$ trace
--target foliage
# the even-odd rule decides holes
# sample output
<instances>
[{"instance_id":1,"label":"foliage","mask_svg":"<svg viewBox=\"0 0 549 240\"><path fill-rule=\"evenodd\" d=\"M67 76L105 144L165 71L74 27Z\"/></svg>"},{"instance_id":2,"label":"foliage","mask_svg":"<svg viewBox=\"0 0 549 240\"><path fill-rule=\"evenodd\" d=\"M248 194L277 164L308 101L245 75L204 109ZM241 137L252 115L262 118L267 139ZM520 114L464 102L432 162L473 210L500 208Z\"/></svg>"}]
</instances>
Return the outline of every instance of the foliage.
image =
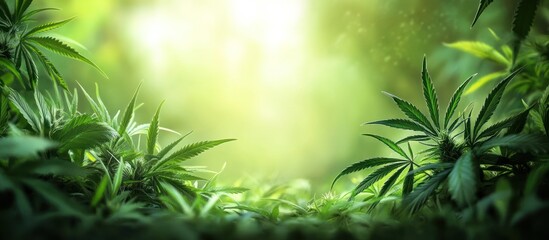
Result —
<instances>
[{"instance_id":1,"label":"foliage","mask_svg":"<svg viewBox=\"0 0 549 240\"><path fill-rule=\"evenodd\" d=\"M513 53L509 44L499 44L499 47L492 46L484 42L476 41L462 41L446 44L446 46L465 52L483 60L487 60L497 65L498 70L490 73L481 77L476 81L466 90L465 94L469 94L478 90L487 84L516 70L521 66L522 70L518 73L516 78L510 87L529 103L534 102L542 93L549 82L549 74L547 71L549 64L549 54L549 42L543 38L533 38L523 45L523 50L519 53ZM501 40L491 29L490 31L495 40L499 43Z\"/></svg>"},{"instance_id":2,"label":"foliage","mask_svg":"<svg viewBox=\"0 0 549 240\"><path fill-rule=\"evenodd\" d=\"M354 188L351 198L379 181L387 175L391 175L385 182L379 196L382 196L401 178L403 205L413 213L425 205L432 196L443 196L447 193L456 204L461 207L470 206L476 202L478 196L482 196L485 189L493 187L495 180L507 175L521 175L531 167L543 164L544 154L548 152L549 140L546 135L523 132L528 116L534 105L530 106L519 112L493 124L489 123L501 100L507 85L521 69L515 71L505 78L489 93L476 117L472 118L473 111L469 110L468 116L453 117L464 89L472 77L468 78L454 93L448 105L442 125L439 116L438 98L431 79L427 71L426 62L424 58L421 76L424 96L430 120L414 105L393 95L388 94L408 119L394 119L377 121L368 123L382 125L394 128L420 132L420 135L413 135L396 142L383 137L367 134L381 141L397 154L408 160L389 158L379 158L369 159L353 164L339 174L334 181L347 174L368 168L378 168ZM414 162L410 141L419 142L429 147L416 156L418 164ZM409 156L398 144L408 142ZM546 97L540 105L546 107ZM401 176L402 172L407 168L407 173ZM539 130L544 130L545 126Z\"/></svg>"},{"instance_id":3,"label":"foliage","mask_svg":"<svg viewBox=\"0 0 549 240\"><path fill-rule=\"evenodd\" d=\"M8 111L3 118L5 122L11 122L12 134L0 140L3 149L0 154L3 160L9 160L2 171L10 176L12 170L25 179L35 172L42 174L50 174L49 169L56 174L67 174L71 175L70 184L66 183L67 179L62 179L64 185L75 191L81 201L89 203L92 207L97 208L102 204L113 205L111 201L125 203L133 199L142 200L138 203L158 207L160 203L159 196L168 186L184 193L188 197L195 196L195 189L191 186L190 181L205 180L191 174L192 170L182 166L182 162L196 156L210 148L231 140L206 141L190 144L169 154L185 136L162 149L158 148L159 112L158 110L150 124L137 125L133 120L136 92L120 121L118 115L111 117L97 94L97 100L92 99L87 92L83 91L93 108L102 112L97 111L92 114L81 113L77 109L78 97L76 89L72 97L68 92L56 93L56 97L46 97L36 90L32 96L35 104L31 104L20 94L10 88L4 87L8 97L2 100L8 100L13 111ZM139 143L132 140L136 135L148 135L146 151L141 151ZM87 176L72 176L79 172L86 172ZM38 157L36 161L28 162L28 157ZM32 171L27 174L24 170ZM15 192L22 191L16 188Z\"/></svg>"},{"instance_id":4,"label":"foliage","mask_svg":"<svg viewBox=\"0 0 549 240\"><path fill-rule=\"evenodd\" d=\"M37 49L35 44L94 65L76 52L52 38L34 36L34 34L54 29L69 21L45 24L27 31L24 24L35 14L48 9L27 11L33 0L17 0L12 11L3 0L0 4L0 28L14 30L21 46L6 44L1 46L3 70L20 79L24 74L11 52L24 51L19 57L25 62L29 88L35 86L37 73L33 58L41 60L54 80L53 94L35 88L29 92L18 91L6 84L9 77L3 74L0 98L0 223L3 230L0 236L7 239L52 238L95 238L246 239L393 239L441 238L446 239L487 239L542 238L549 233L544 225L549 219L549 163L549 88L543 79L549 66L536 63L547 61L547 45L532 45L535 57L523 55L515 62L510 47L503 45L500 51L482 42L459 42L448 45L504 66L505 70L478 81L467 89L474 75L465 80L454 92L443 112L440 108L437 91L428 71L425 56L422 64L421 83L426 112L409 102L387 92L405 117L369 122L365 125L380 125L416 133L396 141L379 135L363 134L386 145L397 156L371 158L352 164L335 177L331 187L343 176L365 170L372 170L348 193L329 192L317 197L307 179L299 179L284 183L268 183L246 178L230 186L219 185L217 177L221 173L183 164L205 151L235 139L225 139L197 142L177 147L190 133L184 135L161 127L161 102L149 123L138 124L135 119L139 86L123 111L112 114L101 99L99 86L92 95L82 87L71 92L59 89L56 84L68 90L57 70ZM524 94L530 97L517 112L505 111L506 118L494 122L507 88L520 92L517 82L525 82L530 76L538 85L525 84ZM459 108L462 97L481 83L505 76L488 94L478 111ZM165 146L160 145L161 132L170 132L180 135L178 139ZM79 107L80 97L85 98L92 112L83 112ZM477 18L492 1L482 1ZM523 0L519 6L522 15L529 5ZM512 62L524 63L525 67L515 67Z\"/></svg>"},{"instance_id":5,"label":"foliage","mask_svg":"<svg viewBox=\"0 0 549 240\"><path fill-rule=\"evenodd\" d=\"M543 0L520 0L517 5L513 19L512 25L512 31L516 39L513 42L513 47L515 55L518 54L522 41L527 37L529 33L535 18L537 10L542 1ZM486 8L494 1L492 0L480 0L479 6L471 27L473 27Z\"/></svg>"},{"instance_id":6,"label":"foliage","mask_svg":"<svg viewBox=\"0 0 549 240\"><path fill-rule=\"evenodd\" d=\"M22 87L32 89L36 86L39 75L36 59L42 64L46 72L54 83L68 90L67 84L55 65L49 59L40 48L47 49L57 54L84 62L94 67L105 76L102 70L94 63L64 42L51 36L43 35L44 33L61 27L73 19L69 19L57 22L52 22L36 26L31 28L29 24L38 13L56 9L48 8L29 10L33 0L16 0L11 9L6 0L0 0L0 72L3 75L8 72L20 81ZM26 72L27 81L23 81L21 72ZM4 85L8 84L3 76L0 84Z\"/></svg>"}]
</instances>

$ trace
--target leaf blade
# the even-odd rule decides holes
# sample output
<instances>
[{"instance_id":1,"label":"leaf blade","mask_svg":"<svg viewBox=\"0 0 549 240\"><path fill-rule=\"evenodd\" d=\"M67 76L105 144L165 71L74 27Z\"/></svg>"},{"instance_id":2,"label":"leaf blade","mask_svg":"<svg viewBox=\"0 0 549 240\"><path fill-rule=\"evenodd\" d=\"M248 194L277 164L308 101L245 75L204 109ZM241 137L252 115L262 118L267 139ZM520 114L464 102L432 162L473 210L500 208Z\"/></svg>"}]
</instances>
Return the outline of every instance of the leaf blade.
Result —
<instances>
[{"instance_id":1,"label":"leaf blade","mask_svg":"<svg viewBox=\"0 0 549 240\"><path fill-rule=\"evenodd\" d=\"M471 76L462 83L456 90L453 94L449 103L448 104L447 109L445 114L444 127L446 130L448 126L448 124L453 116L457 107L458 106L461 99L461 97L465 88L471 80L476 74Z\"/></svg>"},{"instance_id":2,"label":"leaf blade","mask_svg":"<svg viewBox=\"0 0 549 240\"><path fill-rule=\"evenodd\" d=\"M383 185L378 195L381 197L385 195L395 183L398 178L404 170L405 169L408 167L406 165L402 167L395 171Z\"/></svg>"},{"instance_id":3,"label":"leaf blade","mask_svg":"<svg viewBox=\"0 0 549 240\"><path fill-rule=\"evenodd\" d=\"M23 38L34 35L40 33L53 30L61 27L74 19L75 18L71 18L61 21L48 23L35 27L24 34Z\"/></svg>"},{"instance_id":4,"label":"leaf blade","mask_svg":"<svg viewBox=\"0 0 549 240\"><path fill-rule=\"evenodd\" d=\"M438 98L431 78L428 72L427 67L427 63L426 58L424 55L422 66L422 72L421 74L423 90L424 97L430 114L431 119L437 128L440 127Z\"/></svg>"},{"instance_id":5,"label":"leaf blade","mask_svg":"<svg viewBox=\"0 0 549 240\"><path fill-rule=\"evenodd\" d=\"M184 161L191 158L196 156L205 151L209 149L224 143L236 140L237 139L220 139L222 140L207 141L197 142L186 146L167 157L159 160L153 167L153 169L157 169L163 165L171 161Z\"/></svg>"},{"instance_id":6,"label":"leaf blade","mask_svg":"<svg viewBox=\"0 0 549 240\"><path fill-rule=\"evenodd\" d=\"M400 129L423 132L430 135L430 131L429 131L425 128L419 124L413 121L406 119L385 119L387 120L382 120L370 122L365 123L365 125L381 125L399 129Z\"/></svg>"},{"instance_id":7,"label":"leaf blade","mask_svg":"<svg viewBox=\"0 0 549 240\"><path fill-rule=\"evenodd\" d=\"M471 26L472 27L473 27L481 15L484 11L493 1L494 0L480 0L479 6L472 23Z\"/></svg>"},{"instance_id":8,"label":"leaf blade","mask_svg":"<svg viewBox=\"0 0 549 240\"><path fill-rule=\"evenodd\" d=\"M422 183L416 187L416 189L409 194L404 198L403 203L410 211L412 214L418 210L426 203L429 198L447 177L451 170L446 170L441 172L440 172L435 175Z\"/></svg>"},{"instance_id":9,"label":"leaf blade","mask_svg":"<svg viewBox=\"0 0 549 240\"><path fill-rule=\"evenodd\" d=\"M128 105L125 110L124 114L120 123L118 131L119 135L122 136L125 132L130 122L134 115L136 99L141 86L141 82L137 88L132 97Z\"/></svg>"},{"instance_id":10,"label":"leaf blade","mask_svg":"<svg viewBox=\"0 0 549 240\"><path fill-rule=\"evenodd\" d=\"M417 107L410 103L404 100L403 100L396 96L385 92L385 94L392 98L395 102L401 111L413 121L414 121L426 128L429 132L430 130L431 135L435 135L435 130L426 117Z\"/></svg>"},{"instance_id":11,"label":"leaf blade","mask_svg":"<svg viewBox=\"0 0 549 240\"><path fill-rule=\"evenodd\" d=\"M372 137L380 141L390 148L395 152L406 159L410 159L410 158L401 147L400 147L394 142L387 138L372 134L364 134L362 135Z\"/></svg>"},{"instance_id":12,"label":"leaf blade","mask_svg":"<svg viewBox=\"0 0 549 240\"><path fill-rule=\"evenodd\" d=\"M156 145L157 140L159 131L159 117L160 111L164 102L163 100L159 106L156 111L150 124L149 127L147 134L147 154L154 154L154 150Z\"/></svg>"},{"instance_id":13,"label":"leaf blade","mask_svg":"<svg viewBox=\"0 0 549 240\"><path fill-rule=\"evenodd\" d=\"M516 75L523 69L521 67L513 72L499 83L494 88L489 94L485 100L483 105L478 115L474 126L473 133L474 140L476 140L479 132L483 125L488 122L491 117L496 109L503 95L505 89L507 85L513 78Z\"/></svg>"},{"instance_id":14,"label":"leaf blade","mask_svg":"<svg viewBox=\"0 0 549 240\"><path fill-rule=\"evenodd\" d=\"M399 162L405 163L405 160L393 158L378 157L380 158L372 158L357 162L346 168L336 176L332 183L331 188L332 190L336 181L343 176L355 172L368 168L370 168L378 166L392 163Z\"/></svg>"},{"instance_id":15,"label":"leaf blade","mask_svg":"<svg viewBox=\"0 0 549 240\"><path fill-rule=\"evenodd\" d=\"M81 61L90 65L96 69L100 74L106 78L108 78L105 72L98 67L97 65L87 58L83 56L76 50L65 43L55 38L46 36L47 37L27 37L26 39L30 42L37 44L53 52L73 59Z\"/></svg>"},{"instance_id":16,"label":"leaf blade","mask_svg":"<svg viewBox=\"0 0 549 240\"><path fill-rule=\"evenodd\" d=\"M448 183L449 185L448 189L451 194L452 198L461 206L472 205L476 198L477 177L476 179L473 162L473 156L471 152L467 152L460 157L456 162L454 166L449 175Z\"/></svg>"},{"instance_id":17,"label":"leaf blade","mask_svg":"<svg viewBox=\"0 0 549 240\"><path fill-rule=\"evenodd\" d=\"M372 173L370 174L359 183L355 188L351 194L350 198L349 199L353 200L355 196L364 191L364 190L383 178L385 176L395 169L404 165L408 163L397 163L399 162L387 165L386 165L378 169Z\"/></svg>"}]
</instances>

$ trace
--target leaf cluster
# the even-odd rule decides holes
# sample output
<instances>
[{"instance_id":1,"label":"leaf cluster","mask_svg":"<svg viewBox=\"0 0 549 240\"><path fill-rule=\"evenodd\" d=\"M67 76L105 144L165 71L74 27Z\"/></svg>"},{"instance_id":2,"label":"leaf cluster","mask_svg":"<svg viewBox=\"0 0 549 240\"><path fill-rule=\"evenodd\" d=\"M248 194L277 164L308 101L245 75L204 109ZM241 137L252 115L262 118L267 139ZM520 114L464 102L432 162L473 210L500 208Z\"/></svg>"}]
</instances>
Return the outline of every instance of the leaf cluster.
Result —
<instances>
[{"instance_id":1,"label":"leaf cluster","mask_svg":"<svg viewBox=\"0 0 549 240\"><path fill-rule=\"evenodd\" d=\"M23 88L32 89L36 86L39 76L39 71L38 64L42 64L43 68L54 84L68 90L68 87L62 75L54 64L49 59L42 49L46 49L54 53L86 63L97 69L103 76L107 76L97 65L66 43L57 38L45 35L45 33L56 29L70 22L73 18L61 21L48 23L32 27L28 25L38 13L57 9L48 8L29 10L33 0L16 0L11 9L6 0L0 0L0 73L3 75L0 83L7 86L14 77L18 80ZM26 80L22 77L25 76Z\"/></svg>"},{"instance_id":2,"label":"leaf cluster","mask_svg":"<svg viewBox=\"0 0 549 240\"><path fill-rule=\"evenodd\" d=\"M519 51L522 41L527 37L529 33L535 18L538 8L541 4L543 0L520 0L516 7L515 12L512 23L512 31L515 38L513 42L513 52L517 55ZM495 0L480 0L478 8L471 26L472 28L482 14Z\"/></svg>"},{"instance_id":3,"label":"leaf cluster","mask_svg":"<svg viewBox=\"0 0 549 240\"><path fill-rule=\"evenodd\" d=\"M533 105L528 106L504 119L491 124L492 117L500 103L506 87L522 69L517 69L498 83L485 99L483 104L474 118L472 110L462 112L456 117L457 108L464 90L473 77L468 78L454 93L448 104L443 118L440 117L438 98L424 58L421 77L424 97L428 113L424 114L414 105L396 96L388 94L407 118L375 121L367 123L412 131L420 133L395 142L384 137L368 134L364 134L382 142L402 158L392 158L384 157L368 159L354 164L346 168L335 178L334 183L342 176L358 171L371 168L376 169L369 174L356 186L351 195L351 199L377 182L384 180L383 187L379 193L380 197L387 193L396 183L403 186L400 191L403 198L403 206L412 212L419 210L433 196L442 196L446 194L459 206L471 206L484 191L494 185L496 180L503 176L512 176L524 174L524 170L543 164L544 154L548 152L549 140L546 134L546 124L541 126L536 132L529 133L523 132L530 112L536 105L543 106L541 112L547 108L546 95ZM417 142L428 147L414 156L410 142ZM399 145L405 143L408 147L408 154Z\"/></svg>"},{"instance_id":4,"label":"leaf cluster","mask_svg":"<svg viewBox=\"0 0 549 240\"><path fill-rule=\"evenodd\" d=\"M495 71L482 76L468 87L464 94L470 94L475 92L495 80L508 75L520 68L522 69L516 76L514 81L507 87L521 96L519 97L530 103L535 102L540 96L549 81L549 54L549 42L542 38L532 38L527 42L522 44L523 51L517 53L512 51L511 46L501 42L500 37L490 29L492 35L497 42L493 46L485 42L477 41L461 41L445 44L448 47L456 49L474 56L480 59L495 63L498 69Z\"/></svg>"}]
</instances>

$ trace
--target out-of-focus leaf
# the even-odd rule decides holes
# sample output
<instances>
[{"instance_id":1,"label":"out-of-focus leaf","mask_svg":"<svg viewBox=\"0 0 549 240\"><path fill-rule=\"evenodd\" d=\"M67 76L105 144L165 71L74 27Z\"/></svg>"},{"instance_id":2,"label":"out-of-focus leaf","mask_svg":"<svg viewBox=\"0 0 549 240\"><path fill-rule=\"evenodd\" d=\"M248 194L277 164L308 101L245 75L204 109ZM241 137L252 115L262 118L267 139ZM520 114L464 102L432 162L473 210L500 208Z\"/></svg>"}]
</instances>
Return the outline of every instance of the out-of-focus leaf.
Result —
<instances>
[{"instance_id":1,"label":"out-of-focus leaf","mask_svg":"<svg viewBox=\"0 0 549 240\"><path fill-rule=\"evenodd\" d=\"M0 58L0 68L2 67L6 69L18 79L20 80L22 79L21 75L15 66L12 62L4 58Z\"/></svg>"},{"instance_id":2,"label":"out-of-focus leaf","mask_svg":"<svg viewBox=\"0 0 549 240\"><path fill-rule=\"evenodd\" d=\"M501 137L493 138L485 142L476 149L475 151L484 152L495 147L503 147L512 149L516 151L524 152L539 153L545 153L549 152L549 139L547 136L532 134L513 134Z\"/></svg>"},{"instance_id":3,"label":"out-of-focus leaf","mask_svg":"<svg viewBox=\"0 0 549 240\"><path fill-rule=\"evenodd\" d=\"M49 183L37 179L25 178L27 179L22 179L22 181L45 199L53 206L55 207L63 213L76 216L79 216L83 214L83 212L80 206L65 194L57 189Z\"/></svg>"},{"instance_id":4,"label":"out-of-focus leaf","mask_svg":"<svg viewBox=\"0 0 549 240\"><path fill-rule=\"evenodd\" d=\"M81 167L71 162L65 160L53 159L46 159L48 160L28 161L17 166L17 168L13 171L19 171L24 174L33 173L31 174L44 175L70 176L73 177L83 177L90 173L87 169Z\"/></svg>"},{"instance_id":5,"label":"out-of-focus leaf","mask_svg":"<svg viewBox=\"0 0 549 240\"><path fill-rule=\"evenodd\" d=\"M474 18L473 23L472 21L471 27L473 27L486 8L494 1L492 0L480 0L479 6Z\"/></svg>"},{"instance_id":6,"label":"out-of-focus leaf","mask_svg":"<svg viewBox=\"0 0 549 240\"><path fill-rule=\"evenodd\" d=\"M7 136L9 137L0 138L0 159L6 159L11 157L20 158L29 158L36 157L38 153L47 150L56 146L56 143L46 139L32 136Z\"/></svg>"},{"instance_id":7,"label":"out-of-focus leaf","mask_svg":"<svg viewBox=\"0 0 549 240\"><path fill-rule=\"evenodd\" d=\"M29 7L33 1L34 0L16 0L15 3L14 11L14 15L15 19L20 19Z\"/></svg>"},{"instance_id":8,"label":"out-of-focus leaf","mask_svg":"<svg viewBox=\"0 0 549 240\"><path fill-rule=\"evenodd\" d=\"M103 197L104 196L108 186L109 180L109 179L108 175L104 175L101 180L99 184L97 186L94 194L92 198L90 203L92 207L95 207Z\"/></svg>"},{"instance_id":9,"label":"out-of-focus leaf","mask_svg":"<svg viewBox=\"0 0 549 240\"><path fill-rule=\"evenodd\" d=\"M536 15L536 11L541 0L521 0L518 5L516 9L513 21L513 27L512 29L517 38L521 39L525 39L529 32L531 28L533 22Z\"/></svg>"},{"instance_id":10,"label":"out-of-focus leaf","mask_svg":"<svg viewBox=\"0 0 549 240\"><path fill-rule=\"evenodd\" d=\"M446 46L466 52L475 56L482 59L487 59L493 61L506 67L510 66L511 62L506 58L499 52L491 46L483 42L473 41L457 41L459 42L449 43L444 45Z\"/></svg>"},{"instance_id":11,"label":"out-of-focus leaf","mask_svg":"<svg viewBox=\"0 0 549 240\"><path fill-rule=\"evenodd\" d=\"M481 77L476 81L465 91L464 95L470 94L476 91L487 84L493 80L506 75L508 73L503 71L501 72L494 72Z\"/></svg>"},{"instance_id":12,"label":"out-of-focus leaf","mask_svg":"<svg viewBox=\"0 0 549 240\"><path fill-rule=\"evenodd\" d=\"M22 21L27 21L31 19L31 17L35 15L36 14L46 11L59 10L58 8L40 8L42 9L38 9L30 11L29 11L22 17Z\"/></svg>"},{"instance_id":13,"label":"out-of-focus leaf","mask_svg":"<svg viewBox=\"0 0 549 240\"><path fill-rule=\"evenodd\" d=\"M119 191L122 184L123 176L123 172L125 164L123 160L120 160L117 170L112 180L113 182L111 191L113 196L117 195L117 194Z\"/></svg>"}]
</instances>

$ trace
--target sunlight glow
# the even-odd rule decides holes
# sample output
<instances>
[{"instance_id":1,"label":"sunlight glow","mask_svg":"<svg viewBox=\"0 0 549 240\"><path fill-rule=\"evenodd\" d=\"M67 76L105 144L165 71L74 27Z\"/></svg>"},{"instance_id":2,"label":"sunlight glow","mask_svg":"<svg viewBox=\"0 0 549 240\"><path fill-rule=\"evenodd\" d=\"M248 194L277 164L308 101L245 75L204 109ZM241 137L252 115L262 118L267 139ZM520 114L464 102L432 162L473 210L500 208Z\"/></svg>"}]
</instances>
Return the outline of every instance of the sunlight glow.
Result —
<instances>
[{"instance_id":1,"label":"sunlight glow","mask_svg":"<svg viewBox=\"0 0 549 240\"><path fill-rule=\"evenodd\" d=\"M255 81L267 82L269 85L291 80L288 76L295 67L290 66L298 61L300 51L303 47L303 29L304 0L281 0L277 1L263 0L252 1L240 0L226 0L223 4L206 2L202 3L183 1L175 1L150 9L143 9L134 13L132 18L133 24L129 34L135 45L143 47L143 55L150 57L149 63L155 67L154 72L156 76L163 71L170 71L165 66L169 61L171 69L189 67L176 65L186 61L206 58L216 61L209 64L216 67L215 71L224 71L227 80L246 84L248 80L240 78L252 75Z\"/></svg>"},{"instance_id":2,"label":"sunlight glow","mask_svg":"<svg viewBox=\"0 0 549 240\"><path fill-rule=\"evenodd\" d=\"M328 92L341 86L336 77L322 73L316 68L331 67L335 64L347 65L344 59L327 63L311 58L310 37L307 30L306 11L310 0L203 0L199 1L183 0L156 0L163 3L131 10L128 14L132 23L128 33L129 40L139 50L134 53L141 63L140 76L169 102L174 101L178 109L170 114L182 119L201 119L199 127L207 126L217 136L231 136L239 140L231 154L225 156L227 160L245 162L250 168L254 166L274 174L285 166L291 168L278 173L287 176L299 173L300 159L304 152L313 152L317 159L332 159L318 152L317 148L327 149L329 142L324 132L313 130L327 126L324 117L311 107L314 101L326 108L333 108L335 103L328 101L324 102L312 93L328 88ZM204 134L203 130L184 125ZM255 151L249 152L249 146L254 146ZM320 139L326 140L319 144Z\"/></svg>"}]
</instances>

